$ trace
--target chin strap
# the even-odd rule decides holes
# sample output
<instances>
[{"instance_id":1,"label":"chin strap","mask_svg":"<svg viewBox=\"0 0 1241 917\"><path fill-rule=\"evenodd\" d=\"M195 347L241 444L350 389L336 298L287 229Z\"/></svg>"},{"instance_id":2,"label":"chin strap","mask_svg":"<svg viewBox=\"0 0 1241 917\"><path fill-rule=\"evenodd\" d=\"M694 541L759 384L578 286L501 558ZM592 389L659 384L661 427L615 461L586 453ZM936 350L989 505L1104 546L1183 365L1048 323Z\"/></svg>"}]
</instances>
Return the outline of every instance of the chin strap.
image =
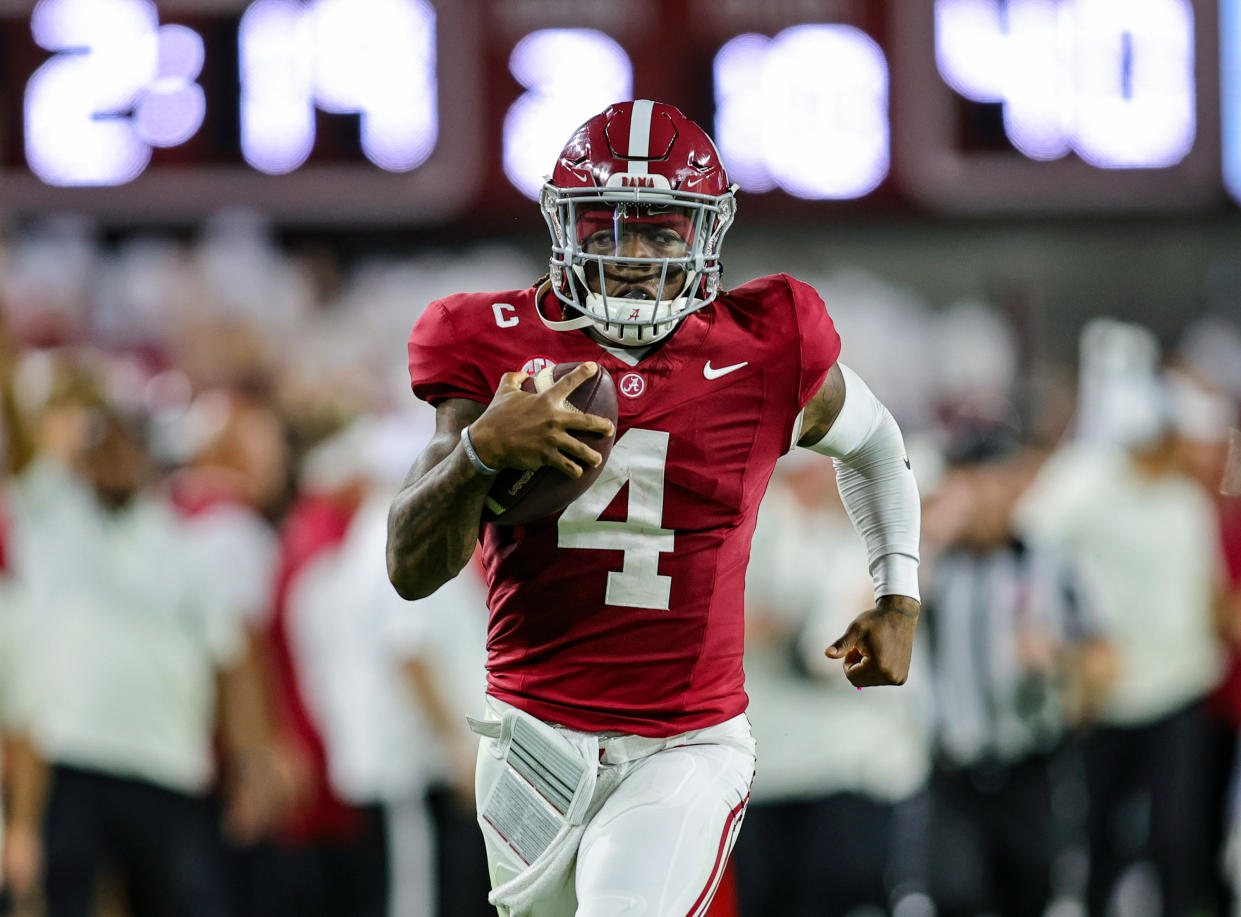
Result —
<instances>
[{"instance_id":1,"label":"chin strap","mask_svg":"<svg viewBox=\"0 0 1241 917\"><path fill-rule=\"evenodd\" d=\"M593 317L586 315L581 315L577 318L561 320L552 320L545 316L542 311L536 305L536 311L543 324L550 329L558 331L572 331L596 325L597 321Z\"/></svg>"},{"instance_id":2,"label":"chin strap","mask_svg":"<svg viewBox=\"0 0 1241 917\"><path fill-rule=\"evenodd\" d=\"M561 331L569 331L581 329L596 324L596 319L584 313L575 318L560 320L554 320L547 317L544 313L540 305L543 298L551 289L551 280L546 280L536 289L535 298L535 309L536 313L545 326L552 330Z\"/></svg>"}]
</instances>

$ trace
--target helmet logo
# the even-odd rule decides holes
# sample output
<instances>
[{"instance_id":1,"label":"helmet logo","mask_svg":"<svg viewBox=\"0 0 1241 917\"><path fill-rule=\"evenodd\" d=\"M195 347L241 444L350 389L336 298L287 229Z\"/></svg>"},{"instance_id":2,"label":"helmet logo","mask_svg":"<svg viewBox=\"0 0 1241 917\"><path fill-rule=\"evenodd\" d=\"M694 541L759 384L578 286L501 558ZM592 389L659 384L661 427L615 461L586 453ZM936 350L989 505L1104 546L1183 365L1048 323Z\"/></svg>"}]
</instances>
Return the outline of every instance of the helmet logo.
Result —
<instances>
[{"instance_id":1,"label":"helmet logo","mask_svg":"<svg viewBox=\"0 0 1241 917\"><path fill-rule=\"evenodd\" d=\"M611 188L617 187L632 188L646 188L662 190L673 190L668 177L657 173L635 172L614 172L608 178L605 186Z\"/></svg>"},{"instance_id":2,"label":"helmet logo","mask_svg":"<svg viewBox=\"0 0 1241 917\"><path fill-rule=\"evenodd\" d=\"M634 321L639 320L640 316L640 309L634 307L631 311L629 318L630 321Z\"/></svg>"},{"instance_id":3,"label":"helmet logo","mask_svg":"<svg viewBox=\"0 0 1241 917\"><path fill-rule=\"evenodd\" d=\"M557 365L555 361L550 358L542 356L529 358L521 367L521 371L527 375L533 376L544 369L553 368Z\"/></svg>"},{"instance_id":4,"label":"helmet logo","mask_svg":"<svg viewBox=\"0 0 1241 917\"><path fill-rule=\"evenodd\" d=\"M620 389L623 394L631 398L640 396L645 391L645 382L643 377L639 374L635 372L630 372L621 377L620 384Z\"/></svg>"}]
</instances>

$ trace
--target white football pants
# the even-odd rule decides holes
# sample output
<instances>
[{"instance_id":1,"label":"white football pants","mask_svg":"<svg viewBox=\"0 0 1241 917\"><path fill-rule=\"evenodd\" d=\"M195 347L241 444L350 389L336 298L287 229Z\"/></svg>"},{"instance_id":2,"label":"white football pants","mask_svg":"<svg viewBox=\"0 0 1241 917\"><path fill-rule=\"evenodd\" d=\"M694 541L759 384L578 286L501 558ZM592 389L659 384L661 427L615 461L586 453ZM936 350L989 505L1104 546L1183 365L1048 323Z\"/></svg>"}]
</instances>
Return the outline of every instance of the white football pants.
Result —
<instances>
[{"instance_id":1,"label":"white football pants","mask_svg":"<svg viewBox=\"0 0 1241 917\"><path fill-rule=\"evenodd\" d=\"M619 782L586 825L577 852L576 861L562 882L533 906L530 917L698 917L705 913L718 885L744 815L755 768L754 743L747 718L743 714L718 725L660 740L627 735L599 738L599 773L616 768ZM526 865L480 817L493 888L519 874ZM497 739L482 737L476 772L476 797L481 808L506 765L497 755ZM508 707L489 697L487 703L494 714ZM567 737L582 734L557 726Z\"/></svg>"}]
</instances>

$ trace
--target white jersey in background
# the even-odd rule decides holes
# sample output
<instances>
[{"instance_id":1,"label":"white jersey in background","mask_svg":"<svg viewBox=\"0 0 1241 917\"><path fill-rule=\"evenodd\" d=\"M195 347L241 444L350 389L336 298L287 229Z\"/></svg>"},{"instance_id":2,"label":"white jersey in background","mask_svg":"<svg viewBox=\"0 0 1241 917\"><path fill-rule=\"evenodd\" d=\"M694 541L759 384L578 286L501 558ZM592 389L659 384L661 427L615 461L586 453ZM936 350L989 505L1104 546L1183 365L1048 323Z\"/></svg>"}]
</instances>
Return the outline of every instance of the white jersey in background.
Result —
<instances>
[{"instance_id":1,"label":"white jersey in background","mask_svg":"<svg viewBox=\"0 0 1241 917\"><path fill-rule=\"evenodd\" d=\"M1117 681L1109 693L1101 718L1110 725L1127 726L1149 723L1209 693L1223 671L1221 652L1213 627L1212 599L1221 564L1213 507L1198 485L1178 473L1149 478L1140 474L1125 452L1102 445L1079 444L1063 450L1048 461L1016 510L1017 525L1033 542L1044 541L1058 546L1075 560L1112 641L1120 663Z\"/></svg>"},{"instance_id":2,"label":"white jersey in background","mask_svg":"<svg viewBox=\"0 0 1241 917\"><path fill-rule=\"evenodd\" d=\"M39 699L30 716L31 736L48 761L146 781L188 794L201 794L210 785L214 769L211 743L216 706L216 675L237 662L245 645L240 616L229 607L231 595L214 569L204 562L192 530L165 499L144 493L116 513L104 509L83 484L48 462L29 469L14 492L14 515L23 522L13 533L13 565L21 613L30 615L30 639L24 648L23 693Z\"/></svg>"}]
</instances>

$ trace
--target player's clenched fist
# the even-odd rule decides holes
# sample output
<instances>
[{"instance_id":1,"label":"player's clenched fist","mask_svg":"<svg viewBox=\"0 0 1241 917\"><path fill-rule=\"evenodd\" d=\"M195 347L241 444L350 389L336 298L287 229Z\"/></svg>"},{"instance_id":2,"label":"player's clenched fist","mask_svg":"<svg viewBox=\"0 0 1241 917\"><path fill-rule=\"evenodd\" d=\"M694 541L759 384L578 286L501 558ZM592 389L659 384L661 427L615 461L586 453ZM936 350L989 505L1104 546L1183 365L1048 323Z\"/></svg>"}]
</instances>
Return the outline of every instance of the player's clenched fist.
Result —
<instances>
[{"instance_id":1,"label":"player's clenched fist","mask_svg":"<svg viewBox=\"0 0 1241 917\"><path fill-rule=\"evenodd\" d=\"M492 400L484 412L470 427L470 438L480 461L493 468L515 468L529 470L550 466L573 478L581 477L583 465L594 468L603 460L601 454L572 435L572 431L608 436L613 435L613 423L605 417L581 412L567 403L571 393L598 371L595 362L585 362L575 368L542 392L533 393L522 388L529 376L519 371L504 374Z\"/></svg>"},{"instance_id":2,"label":"player's clenched fist","mask_svg":"<svg viewBox=\"0 0 1241 917\"><path fill-rule=\"evenodd\" d=\"M920 603L907 596L882 596L877 607L860 615L852 622L844 635L824 652L829 658L842 659L846 678L857 687L904 684L907 679Z\"/></svg>"}]
</instances>

